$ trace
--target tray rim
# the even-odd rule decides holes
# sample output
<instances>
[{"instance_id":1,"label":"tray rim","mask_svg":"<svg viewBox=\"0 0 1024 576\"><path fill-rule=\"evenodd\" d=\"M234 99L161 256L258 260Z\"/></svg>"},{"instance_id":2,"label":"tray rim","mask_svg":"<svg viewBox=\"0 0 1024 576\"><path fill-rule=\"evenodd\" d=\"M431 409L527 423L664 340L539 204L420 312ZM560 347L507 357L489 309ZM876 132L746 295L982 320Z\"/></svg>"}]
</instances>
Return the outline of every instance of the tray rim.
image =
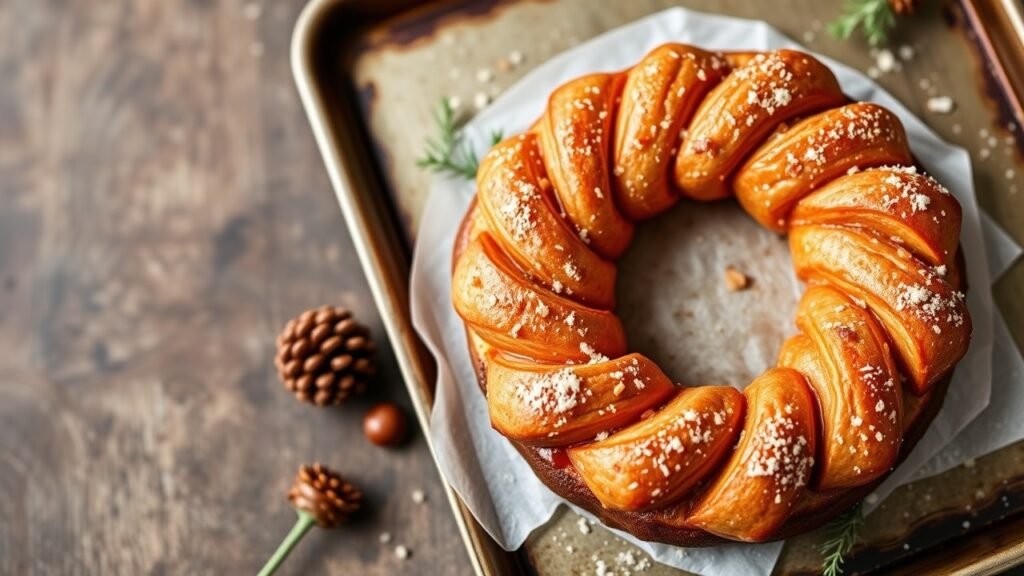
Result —
<instances>
[{"instance_id":1,"label":"tray rim","mask_svg":"<svg viewBox=\"0 0 1024 576\"><path fill-rule=\"evenodd\" d=\"M436 466L436 455L429 431L430 414L433 404L433 359L413 329L409 312L408 281L410 258L402 246L402 238L391 215L382 213L379 199L361 197L354 173L358 168L358 161L342 153L343 145L338 133L333 131L328 106L318 85L315 62L315 50L324 21L337 10L356 3L360 0L309 0L302 10L294 26L290 47L290 63L297 90L352 240L411 399L416 416ZM527 573L514 559L516 552L503 550L493 541L438 470L441 482L475 574L484 576ZM953 573L960 575L982 575L995 574L1014 566L1024 564L1024 539L973 561L955 567ZM973 535L978 536L992 531L1007 521L1002 521ZM977 20L971 20L969 24L974 31L984 31ZM958 0L962 9L973 0Z\"/></svg>"},{"instance_id":2,"label":"tray rim","mask_svg":"<svg viewBox=\"0 0 1024 576\"><path fill-rule=\"evenodd\" d=\"M407 277L409 263L393 225L353 191L357 190L351 171L352 159L341 154L341 143L330 127L330 116L316 80L315 53L321 27L334 10L351 3L353 0L310 0L302 10L293 29L290 46L290 62L294 81L330 181L352 240L411 399L416 417L437 468L436 455L429 431L430 412L433 402L430 384L432 360L413 329L408 309L409 304L407 281L398 281L404 272ZM479 576L513 574L509 557L514 553L500 550L441 474L441 483L474 572Z\"/></svg>"}]
</instances>

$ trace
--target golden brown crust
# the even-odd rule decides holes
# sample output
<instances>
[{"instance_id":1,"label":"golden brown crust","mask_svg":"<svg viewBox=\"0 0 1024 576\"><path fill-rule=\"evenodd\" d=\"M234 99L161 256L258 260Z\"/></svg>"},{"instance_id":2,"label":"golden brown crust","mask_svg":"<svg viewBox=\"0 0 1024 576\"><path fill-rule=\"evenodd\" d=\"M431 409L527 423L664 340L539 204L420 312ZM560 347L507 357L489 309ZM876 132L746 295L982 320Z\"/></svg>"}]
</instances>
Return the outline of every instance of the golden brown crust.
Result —
<instances>
[{"instance_id":1,"label":"golden brown crust","mask_svg":"<svg viewBox=\"0 0 1024 576\"><path fill-rule=\"evenodd\" d=\"M863 232L848 228L818 225L796 226L789 233L791 252L797 276L803 280L828 282L865 304L885 326L909 383L917 393L923 393L954 366L966 352L971 330L971 323L964 294L949 284L941 274L900 247Z\"/></svg>"},{"instance_id":2,"label":"golden brown crust","mask_svg":"<svg viewBox=\"0 0 1024 576\"><path fill-rule=\"evenodd\" d=\"M530 273L531 279L558 294L562 294L584 304L605 309L613 308L614 301L615 267L592 251L560 216L541 157L537 137L531 133L526 133L497 144L481 163L478 178L478 194L482 214L491 232L499 238L509 254L519 266Z\"/></svg>"},{"instance_id":3,"label":"golden brown crust","mask_svg":"<svg viewBox=\"0 0 1024 576\"><path fill-rule=\"evenodd\" d=\"M705 478L731 450L743 422L745 406L743 394L725 385L679 389L674 398L653 414L607 437L566 449L569 459L591 491L606 509L638 511L662 508L679 499Z\"/></svg>"},{"instance_id":4,"label":"golden brown crust","mask_svg":"<svg viewBox=\"0 0 1024 576\"><path fill-rule=\"evenodd\" d=\"M607 142L612 136L616 100L620 97L625 79L623 74L592 74L568 82L553 92L538 130L543 142L544 158L551 180L567 219L575 228L579 236L599 254L608 259L618 258L632 240L633 223L622 216L615 204L609 169L610 162Z\"/></svg>"},{"instance_id":5,"label":"golden brown crust","mask_svg":"<svg viewBox=\"0 0 1024 576\"><path fill-rule=\"evenodd\" d=\"M898 372L889 349L887 336L869 311L859 306L843 293L826 284L808 287L798 307L797 324L805 335L793 339L807 338L808 344L804 355L807 361L818 363L820 368L801 371L814 389L820 409L823 440L815 485L820 490L858 486L869 482L887 473L896 459L902 439L902 406ZM796 367L787 360L787 344L780 354L779 365Z\"/></svg>"},{"instance_id":6,"label":"golden brown crust","mask_svg":"<svg viewBox=\"0 0 1024 576\"><path fill-rule=\"evenodd\" d=\"M608 527L627 531L640 539L687 547L698 547L718 545L731 541L687 524L685 518L691 504L685 500L673 506L655 511L638 512L618 511L604 508L571 467L564 450L528 446L520 442L510 441L541 481L555 493L592 514ZM824 492L806 492L804 498L799 500L788 521L764 541L785 539L817 528L860 501L882 482L884 478L862 487ZM927 430L930 423L942 406L950 380L948 375L926 394L905 399L904 440L895 467L904 460ZM486 391L486 367L480 359L477 346L470 346L470 354L482 390Z\"/></svg>"},{"instance_id":7,"label":"golden brown crust","mask_svg":"<svg viewBox=\"0 0 1024 576\"><path fill-rule=\"evenodd\" d=\"M903 247L932 266L945 266L951 269L960 269L955 264L956 249L960 233L961 207L954 197L934 179L909 169L878 168L866 170L836 179L802 199L790 215L790 226L799 226L813 223L845 225L871 231L884 238L897 238Z\"/></svg>"},{"instance_id":8,"label":"golden brown crust","mask_svg":"<svg viewBox=\"0 0 1024 576\"><path fill-rule=\"evenodd\" d=\"M881 106L862 102L831 109L809 117L791 126L782 127L753 153L733 178L733 187L737 198L751 216L764 226L778 232L785 232L789 211L810 192L852 169L886 165L906 166L913 162L902 125L896 116Z\"/></svg>"},{"instance_id":9,"label":"golden brown crust","mask_svg":"<svg viewBox=\"0 0 1024 576\"><path fill-rule=\"evenodd\" d=\"M611 312L586 307L547 291L539 289L520 275L488 232L482 232L467 245L464 255L458 259L452 282L453 298L457 312L486 341L505 350L533 358L560 361L587 362L595 353L615 357L625 353L625 337L620 321Z\"/></svg>"},{"instance_id":10,"label":"golden brown crust","mask_svg":"<svg viewBox=\"0 0 1024 576\"><path fill-rule=\"evenodd\" d=\"M801 373L785 368L767 370L744 389L748 411L742 436L731 456L690 513L688 522L714 534L741 541L761 541L774 535L790 516L795 505L806 492L815 461L817 438L817 406L812 392Z\"/></svg>"},{"instance_id":11,"label":"golden brown crust","mask_svg":"<svg viewBox=\"0 0 1024 576\"><path fill-rule=\"evenodd\" d=\"M727 178L733 169L781 123L804 114L843 104L845 98L832 72L817 60L804 53L790 50L780 50L754 57L727 77L701 102L676 158L674 171L676 184L686 196L700 200L712 200L724 198L730 194Z\"/></svg>"},{"instance_id":12,"label":"golden brown crust","mask_svg":"<svg viewBox=\"0 0 1024 576\"><path fill-rule=\"evenodd\" d=\"M716 56L688 46L660 46L627 73L584 76L554 92L545 115L529 132L500 144L484 160L478 178L478 200L468 211L456 240L452 299L466 326L472 356L495 428L505 434L549 487L609 523L645 539L692 546L731 540L760 541L781 538L809 529L861 498L907 455L941 405L951 368L965 353L971 330L962 288L962 260L952 258L959 230L960 206L940 185L914 170L901 126L891 113L871 104L847 104L830 72L812 57L794 51ZM665 210L680 193L701 200L728 195L731 181L750 214L769 227L788 232L797 275L809 284L796 316L800 333L784 344L777 368L764 373L742 394L729 387L677 387L643 356L628 354L622 326L612 311L615 265L601 258L619 255L632 236L632 222ZM787 129L775 129L786 121L821 111ZM675 192L666 180L673 153ZM609 132L614 114L619 133L613 142Z\"/></svg>"},{"instance_id":13,"label":"golden brown crust","mask_svg":"<svg viewBox=\"0 0 1024 576\"><path fill-rule=\"evenodd\" d=\"M617 118L614 147L614 171L618 201L625 213L634 220L644 219L662 212L679 199L679 194L671 188L669 180L670 159L680 141L680 132L688 126L697 107L712 88L722 80L729 67L723 57L695 48L677 44L667 44L654 49L636 66L629 71Z\"/></svg>"},{"instance_id":14,"label":"golden brown crust","mask_svg":"<svg viewBox=\"0 0 1024 576\"><path fill-rule=\"evenodd\" d=\"M629 354L609 361L569 366L536 363L525 359L513 358L493 351L488 355L487 398L492 426L508 438L534 446L574 444L592 439L604 431L620 428L640 418L643 413L658 407L674 394L675 386L652 361L638 354ZM614 410L606 409L613 404Z\"/></svg>"}]
</instances>

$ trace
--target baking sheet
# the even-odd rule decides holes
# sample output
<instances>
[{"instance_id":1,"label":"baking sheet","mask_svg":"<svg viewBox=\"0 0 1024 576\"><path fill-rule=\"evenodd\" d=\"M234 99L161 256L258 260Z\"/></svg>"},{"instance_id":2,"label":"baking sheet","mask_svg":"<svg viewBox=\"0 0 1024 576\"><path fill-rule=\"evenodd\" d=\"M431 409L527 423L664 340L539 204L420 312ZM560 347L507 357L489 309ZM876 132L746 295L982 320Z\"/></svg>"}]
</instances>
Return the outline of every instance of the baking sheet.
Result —
<instances>
[{"instance_id":1,"label":"baking sheet","mask_svg":"<svg viewBox=\"0 0 1024 576\"><path fill-rule=\"evenodd\" d=\"M759 229L732 202L713 205L685 204L640 229L634 247L621 263L621 312L634 348L652 356L676 379L692 383L726 382L741 385L772 363L783 336L792 333L792 315L799 289L793 277L784 240ZM413 319L436 353L445 348L432 427L440 461L447 475L484 525L506 547L516 547L532 528L545 520L554 506L553 496L542 487L511 447L487 426L486 407L471 375L461 323L451 310L446 281L450 264L451 238L473 190L467 182L437 181L425 211L413 274ZM637 61L648 48L670 39L716 48L761 48L785 45L785 39L762 24L671 10L609 33L543 65L467 126L467 135L473 139L498 126L511 133L526 126L541 110L547 93L561 81L590 70L623 68ZM851 97L881 102L900 114L926 167L957 194L965 208L963 243L970 263L968 274L973 286L989 285L986 258L970 257L983 252L978 216L966 153L943 144L886 94L874 90L864 76L830 62ZM913 457L922 463L984 407L991 366L991 298L986 290L972 290L969 300L976 327L970 355L959 367L948 404L958 410L945 410ZM733 573L765 571L766 558L773 562L779 545L726 547L690 552L679 562L673 562L674 551L655 557L697 572L710 565ZM720 273L728 263L753 276L754 288L742 294L726 293ZM474 469L472 454L494 455L499 466ZM897 474L912 473L917 466L903 466ZM453 393L453 372L462 394ZM748 557L745 563L733 565L739 555ZM463 473L454 477L452 465ZM664 246L674 247L666 256Z\"/></svg>"}]
</instances>

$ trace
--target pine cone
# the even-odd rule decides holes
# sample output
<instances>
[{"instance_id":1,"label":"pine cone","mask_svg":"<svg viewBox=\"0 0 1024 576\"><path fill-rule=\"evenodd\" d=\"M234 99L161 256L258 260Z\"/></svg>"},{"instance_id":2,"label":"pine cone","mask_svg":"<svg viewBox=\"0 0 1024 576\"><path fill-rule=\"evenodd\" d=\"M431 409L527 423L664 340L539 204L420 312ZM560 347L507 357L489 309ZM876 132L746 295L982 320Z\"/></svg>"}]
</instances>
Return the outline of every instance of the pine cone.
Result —
<instances>
[{"instance_id":1,"label":"pine cone","mask_svg":"<svg viewBox=\"0 0 1024 576\"><path fill-rule=\"evenodd\" d=\"M909 15L913 14L918 4L920 3L919 0L889 0L894 12L898 15Z\"/></svg>"},{"instance_id":2,"label":"pine cone","mask_svg":"<svg viewBox=\"0 0 1024 576\"><path fill-rule=\"evenodd\" d=\"M309 513L322 528L333 528L343 523L360 508L363 496L361 491L345 480L336 472L318 463L311 466L304 465L300 467L293 484L288 493L288 501L297 509Z\"/></svg>"},{"instance_id":3,"label":"pine cone","mask_svg":"<svg viewBox=\"0 0 1024 576\"><path fill-rule=\"evenodd\" d=\"M323 306L305 312L288 323L278 338L275 362L281 380L300 400L320 405L340 404L351 396L365 391L369 379L377 370L372 358L376 347L370 336L368 328L356 321L348 310L339 307Z\"/></svg>"}]
</instances>

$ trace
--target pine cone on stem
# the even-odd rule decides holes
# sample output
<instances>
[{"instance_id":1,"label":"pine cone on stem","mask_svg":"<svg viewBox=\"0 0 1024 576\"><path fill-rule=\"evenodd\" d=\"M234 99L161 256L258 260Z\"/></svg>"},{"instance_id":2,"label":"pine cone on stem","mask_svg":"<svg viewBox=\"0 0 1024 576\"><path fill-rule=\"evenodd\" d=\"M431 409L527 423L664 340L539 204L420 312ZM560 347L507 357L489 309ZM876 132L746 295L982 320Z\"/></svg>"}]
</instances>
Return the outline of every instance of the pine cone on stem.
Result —
<instances>
[{"instance_id":1,"label":"pine cone on stem","mask_svg":"<svg viewBox=\"0 0 1024 576\"><path fill-rule=\"evenodd\" d=\"M346 481L336 472L316 462L311 466L303 465L300 469L288 494L288 499L295 508L306 512L312 516L318 525L325 528L333 528L343 523L355 512L359 509L362 501L362 492Z\"/></svg>"},{"instance_id":2,"label":"pine cone on stem","mask_svg":"<svg viewBox=\"0 0 1024 576\"><path fill-rule=\"evenodd\" d=\"M376 348L367 327L356 321L348 309L332 306L323 306L305 312L287 324L277 339L277 352L275 360L279 375L284 384L300 400L313 403L320 406L341 404L349 398L366 390L369 379L377 372L373 358Z\"/></svg>"},{"instance_id":3,"label":"pine cone on stem","mask_svg":"<svg viewBox=\"0 0 1024 576\"><path fill-rule=\"evenodd\" d=\"M297 516L296 523L269 560L259 572L257 576L270 576L277 570L294 547L311 528L317 525L325 529L333 528L345 522L349 516L358 510L362 501L362 492L346 481L338 473L317 463L310 466L301 466L293 484L288 493L288 498L295 509Z\"/></svg>"}]
</instances>

